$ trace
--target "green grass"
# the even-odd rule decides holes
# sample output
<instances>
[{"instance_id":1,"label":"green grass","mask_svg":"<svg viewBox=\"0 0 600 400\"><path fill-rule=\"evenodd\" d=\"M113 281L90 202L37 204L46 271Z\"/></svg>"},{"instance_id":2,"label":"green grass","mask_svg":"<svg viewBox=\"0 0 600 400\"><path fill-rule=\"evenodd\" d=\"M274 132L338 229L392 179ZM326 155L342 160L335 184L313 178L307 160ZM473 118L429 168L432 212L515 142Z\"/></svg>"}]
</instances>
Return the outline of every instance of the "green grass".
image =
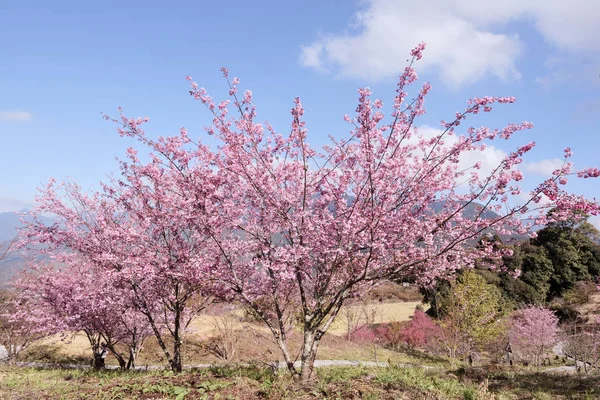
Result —
<instances>
[{"instance_id":1,"label":"green grass","mask_svg":"<svg viewBox=\"0 0 600 400\"><path fill-rule=\"evenodd\" d=\"M185 372L176 375L168 371L131 372L78 370L40 369L0 366L0 400L9 399L178 399L372 399L465 399L469 400L550 399L590 399L599 398L600 377L559 377L528 372L506 370L464 369L449 372L396 366L385 368L347 367L318 369L314 382L306 386L301 386L285 373L275 374L269 369L258 366L242 367L222 367Z\"/></svg>"}]
</instances>

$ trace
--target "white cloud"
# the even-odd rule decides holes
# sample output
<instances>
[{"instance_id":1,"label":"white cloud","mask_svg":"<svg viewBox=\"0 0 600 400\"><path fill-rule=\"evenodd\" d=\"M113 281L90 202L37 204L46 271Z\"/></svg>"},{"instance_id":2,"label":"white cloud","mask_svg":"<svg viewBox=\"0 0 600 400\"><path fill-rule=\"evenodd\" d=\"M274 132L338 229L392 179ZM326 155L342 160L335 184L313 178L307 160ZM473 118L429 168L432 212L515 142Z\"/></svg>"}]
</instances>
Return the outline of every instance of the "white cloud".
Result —
<instances>
[{"instance_id":1,"label":"white cloud","mask_svg":"<svg viewBox=\"0 0 600 400\"><path fill-rule=\"evenodd\" d=\"M573 113L573 119L577 120L588 119L595 119L600 113L600 98L593 100L584 101L576 105L576 107ZM600 79L597 78L598 82L600 85Z\"/></svg>"},{"instance_id":2,"label":"white cloud","mask_svg":"<svg viewBox=\"0 0 600 400\"><path fill-rule=\"evenodd\" d=\"M310 46L302 46L302 61L303 65L309 67L314 68L318 70L324 70L321 60L322 55L323 51L323 45L319 43L316 43Z\"/></svg>"},{"instance_id":3,"label":"white cloud","mask_svg":"<svg viewBox=\"0 0 600 400\"><path fill-rule=\"evenodd\" d=\"M600 2L593 0L571 0L567 2L560 0L538 0L533 2L536 29L550 42L565 50L578 50L600 52L600 29L598 23L598 17L600 13Z\"/></svg>"},{"instance_id":4,"label":"white cloud","mask_svg":"<svg viewBox=\"0 0 600 400\"><path fill-rule=\"evenodd\" d=\"M476 170L481 178L489 176L492 172L501 162L507 155L504 151L488 144L483 151L477 150L462 153L459 157L458 169L460 170L471 169L478 161L481 165L480 169ZM427 126L418 127L418 133L427 138L431 138L440 134L442 130ZM450 146L457 142L459 135L451 135L445 136L444 143L445 146Z\"/></svg>"},{"instance_id":5,"label":"white cloud","mask_svg":"<svg viewBox=\"0 0 600 400\"><path fill-rule=\"evenodd\" d=\"M544 194L540 194L540 201L537 203L532 203L530 207L528 208L533 209L543 206L547 206L553 204L551 200L545 195ZM531 190L523 190L519 195L515 196L515 199L519 201L520 203L524 203L530 200L531 198L531 193L530 195ZM532 214L533 215L536 213Z\"/></svg>"},{"instance_id":6,"label":"white cloud","mask_svg":"<svg viewBox=\"0 0 600 400\"><path fill-rule=\"evenodd\" d=\"M527 172L540 175L547 177L551 176L552 172L562 166L564 162L564 160L556 158L551 159L547 159L536 162L529 162L523 163L522 169Z\"/></svg>"},{"instance_id":7,"label":"white cloud","mask_svg":"<svg viewBox=\"0 0 600 400\"><path fill-rule=\"evenodd\" d=\"M450 86L462 85L490 75L506 80L520 77L514 63L523 52L524 44L515 31L509 31L508 22L518 20L533 24L535 28L545 39L559 50L573 52L600 52L600 26L597 22L597 17L600 13L600 1L574 0L567 2L560 0L478 0L430 0L426 2L413 2L398 0L367 0L365 8L355 14L355 20L351 25L348 32L323 35L311 44L302 46L301 63L306 66L323 70L333 70L340 76L378 80L396 76L402 71L406 63L408 50L421 41L428 42L427 52L420 65L423 69L432 68L438 70L444 82Z\"/></svg>"},{"instance_id":8,"label":"white cloud","mask_svg":"<svg viewBox=\"0 0 600 400\"><path fill-rule=\"evenodd\" d=\"M488 177L500 164L508 155L506 152L486 142L486 146L483 151L477 150L462 153L459 158L458 170L463 170L477 171L480 178ZM554 170L562 166L564 160L556 158L554 159L547 159L536 162L524 162L516 167L525 173L525 178L521 183L524 188L529 185L523 182L537 182L536 178L531 176L526 173L540 175L545 178L551 175ZM426 138L431 138L440 134L442 130L425 125L417 129L418 133ZM450 136L445 136L444 142L444 146L450 146L457 142L460 136L460 132ZM516 197L522 200L529 200L529 190L524 190ZM480 163L480 170L475 170L471 168L478 162ZM540 204L547 204L550 202L545 196ZM413 136L412 141L418 140ZM465 175L465 180L469 176Z\"/></svg>"},{"instance_id":9,"label":"white cloud","mask_svg":"<svg viewBox=\"0 0 600 400\"><path fill-rule=\"evenodd\" d=\"M506 152L492 145L488 141L484 150L475 150L461 153L459 157L458 170L470 169L461 179L456 181L458 185L458 192L468 190L466 183L469 177L469 172L476 171L481 180L487 178L500 164L508 155ZM548 159L537 162L524 162L514 167L524 172L524 177L523 181L518 182L522 189L520 193L516 195L510 195L509 205L514 206L521 205L530 200L531 198L530 192L533 188L533 184L539 183L539 179L526 173L543 175L545 177L551 174L553 170L563 165L563 160L557 159ZM432 138L438 136L443 130L425 125L424 125L417 128L417 132L425 138ZM546 196L542 194L541 199L538 203L532 203L529 208L534 209L552 204L552 201ZM460 133L444 137L443 146L448 147L456 143L459 139ZM415 144L418 139L414 134L409 141ZM480 169L476 170L472 168L478 162L481 164ZM600 215L593 222L600 226ZM535 211L527 215L537 215Z\"/></svg>"},{"instance_id":10,"label":"white cloud","mask_svg":"<svg viewBox=\"0 0 600 400\"><path fill-rule=\"evenodd\" d=\"M566 84L577 87L586 86L584 87L596 86L600 86L599 71L598 65L600 64L600 52L594 57L593 51L586 54L561 54L548 57L545 63L546 71L542 76L537 77L536 82L543 87L550 87L555 85Z\"/></svg>"},{"instance_id":11,"label":"white cloud","mask_svg":"<svg viewBox=\"0 0 600 400\"><path fill-rule=\"evenodd\" d=\"M25 122L29 121L33 118L33 114L29 112L21 111L0 111L0 121L11 122Z\"/></svg>"}]
</instances>

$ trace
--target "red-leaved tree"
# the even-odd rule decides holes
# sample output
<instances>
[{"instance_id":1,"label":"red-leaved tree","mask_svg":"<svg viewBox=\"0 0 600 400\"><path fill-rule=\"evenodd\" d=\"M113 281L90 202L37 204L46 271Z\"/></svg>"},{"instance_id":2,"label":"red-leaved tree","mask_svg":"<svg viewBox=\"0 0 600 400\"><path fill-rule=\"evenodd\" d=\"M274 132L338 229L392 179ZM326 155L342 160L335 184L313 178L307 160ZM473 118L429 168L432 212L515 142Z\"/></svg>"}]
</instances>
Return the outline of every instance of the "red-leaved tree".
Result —
<instances>
[{"instance_id":1,"label":"red-leaved tree","mask_svg":"<svg viewBox=\"0 0 600 400\"><path fill-rule=\"evenodd\" d=\"M440 328L430 317L420 310L416 310L412 318L404 328L400 332L400 339L404 342L411 348L424 346L430 344L438 338L440 334Z\"/></svg>"}]
</instances>

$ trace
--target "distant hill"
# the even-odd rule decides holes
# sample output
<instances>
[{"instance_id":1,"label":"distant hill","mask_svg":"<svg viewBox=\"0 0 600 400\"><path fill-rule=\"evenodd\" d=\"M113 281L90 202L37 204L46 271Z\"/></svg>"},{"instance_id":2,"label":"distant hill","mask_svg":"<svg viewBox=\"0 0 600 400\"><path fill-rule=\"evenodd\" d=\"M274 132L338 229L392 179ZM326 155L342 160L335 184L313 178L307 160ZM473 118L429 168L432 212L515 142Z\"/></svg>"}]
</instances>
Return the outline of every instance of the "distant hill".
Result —
<instances>
[{"instance_id":1,"label":"distant hill","mask_svg":"<svg viewBox=\"0 0 600 400\"><path fill-rule=\"evenodd\" d=\"M19 228L23 227L20 215L15 212L4 212L0 214L0 249L4 249L10 242L18 236L19 232ZM4 259L0 260L0 287L5 285L14 275L24 268L25 263L25 259L22 251L14 249ZM54 221L50 218L46 218L42 217L42 221L46 224L50 224ZM28 221L26 217L24 221Z\"/></svg>"},{"instance_id":2,"label":"distant hill","mask_svg":"<svg viewBox=\"0 0 600 400\"><path fill-rule=\"evenodd\" d=\"M463 216L472 220L478 216L480 212L479 207L483 207L483 205L476 202L472 202L466 206L462 213ZM527 234L521 234L514 233L506 235L499 235L500 239L505 243L510 243L518 241L528 240L530 236ZM501 216L492 210L486 208L479 219L486 220L495 219ZM433 209L436 213L441 211L444 207L445 201L439 201L433 204ZM474 238L470 243L476 243L480 238ZM492 232L493 228L485 231L488 232ZM526 222L526 219L521 221Z\"/></svg>"},{"instance_id":3,"label":"distant hill","mask_svg":"<svg viewBox=\"0 0 600 400\"><path fill-rule=\"evenodd\" d=\"M0 212L0 242L3 242L11 240L17 236L19 228L23 226L21 219L20 213L25 213L29 210L22 210L18 212ZM55 221L51 218L41 217L41 221L45 224L51 224ZM32 219L29 217L25 217L26 222Z\"/></svg>"},{"instance_id":4,"label":"distant hill","mask_svg":"<svg viewBox=\"0 0 600 400\"><path fill-rule=\"evenodd\" d=\"M0 244L5 244L9 242L18 235L20 229L23 225L21 218L18 213L12 212L4 212L0 214ZM24 267L25 261L21 251L15 251L3 260L0 260L0 286L3 286L16 273ZM478 213L476 207L481 205L473 203L467 206L463 213L467 218L474 218ZM522 240L527 238L527 235L518 235L501 236L502 241L515 240ZM500 215L490 210L486 210L483 214L483 219L491 219L496 218ZM443 202L437 202L433 207L436 212L440 212L443 207ZM50 218L41 218L45 224L52 224L53 220Z\"/></svg>"},{"instance_id":5,"label":"distant hill","mask_svg":"<svg viewBox=\"0 0 600 400\"><path fill-rule=\"evenodd\" d=\"M18 233L17 230L21 225L20 218L18 214L13 212L4 212L0 214L0 242L8 241L17 236Z\"/></svg>"}]
</instances>

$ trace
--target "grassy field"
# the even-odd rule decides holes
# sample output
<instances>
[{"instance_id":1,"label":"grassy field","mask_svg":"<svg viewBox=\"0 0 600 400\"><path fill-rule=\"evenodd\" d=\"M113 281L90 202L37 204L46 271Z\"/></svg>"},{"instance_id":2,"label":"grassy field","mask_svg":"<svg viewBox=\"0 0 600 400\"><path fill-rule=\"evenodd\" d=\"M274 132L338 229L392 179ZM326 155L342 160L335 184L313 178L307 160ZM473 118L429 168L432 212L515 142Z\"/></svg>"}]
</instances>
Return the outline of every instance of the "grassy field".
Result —
<instances>
[{"instance_id":1,"label":"grassy field","mask_svg":"<svg viewBox=\"0 0 600 400\"><path fill-rule=\"evenodd\" d=\"M374 361L387 361L416 364L422 361L408 354L395 352L378 346L374 348L372 345L358 344L334 335L326 335L322 341L319 350L318 359ZM49 342L45 344L34 347L24 355L23 360L28 361L35 361L60 364L71 363L88 364L92 354L82 335L78 335L70 344ZM251 330L246 330L239 340L235 356L231 362L251 362L255 363L281 361L279 350L269 335ZM184 344L184 364L215 363L221 363L226 362L214 356L204 350L202 343L191 336ZM148 338L144 344L144 348L137 361L137 365L143 367L147 365L165 365L164 357L154 338ZM300 350L301 337L298 333L288 338L292 354L296 354ZM113 357L107 357L107 365L117 365ZM434 363L444 363L444 360L429 360Z\"/></svg>"},{"instance_id":2,"label":"grassy field","mask_svg":"<svg viewBox=\"0 0 600 400\"><path fill-rule=\"evenodd\" d=\"M414 315L415 307L422 303L419 301L411 302L387 302L346 306L340 312L336 320L328 332L335 335L342 336L346 334L348 330L348 321L349 317L355 317L354 325L361 325L367 322L376 323L387 323L391 322L408 321ZM372 319L372 321L367 321L367 319Z\"/></svg>"},{"instance_id":3,"label":"grassy field","mask_svg":"<svg viewBox=\"0 0 600 400\"><path fill-rule=\"evenodd\" d=\"M119 373L114 371L95 372L88 370L44 370L2 366L0 370L0 400L73 399L319 399L426 399L430 400L459 399L499 400L518 399L558 400L575 399L595 399L600 397L599 377L559 377L533 373L520 373L509 370L488 371L476 369L449 371L430 371L419 368L394 367L382 368L330 368L318 370L318 375L310 385L300 386L286 374L274 375L270 369L255 367L226 367L184 372L177 375L164 371Z\"/></svg>"},{"instance_id":4,"label":"grassy field","mask_svg":"<svg viewBox=\"0 0 600 400\"><path fill-rule=\"evenodd\" d=\"M299 386L283 369L276 374L264 362L279 361L279 351L268 332L260 325L239 317L239 312L200 316L192 323L188 337L184 345L184 364L217 363L225 362L204 351L201 341L218 333L216 323L224 317L232 330L239 334L235 357L225 366L196 370L187 370L178 375L162 370L132 371L128 372L54 369L37 369L0 365L0 400L9 399L250 399L470 399L492 400L515 399L559 400L600 398L600 376L587 377L545 374L524 368L493 367L479 368L451 367L447 360L417 351L396 352L373 345L352 343L344 338L348 322L358 326L368 320L372 323L408 320L419 302L377 302L367 305L352 305L343 310L333 332L324 337L319 350L319 359L337 359L388 362L390 366L385 368L349 367L319 368L314 382L307 386ZM45 362L75 362L86 363L90 357L89 345L84 336L78 334L66 341L59 338L47 338L29 352L28 359ZM165 365L163 354L153 338L148 338L138 361L138 366L151 365ZM293 333L289 339L292 352L298 352L301 342L301 334ZM244 362L251 366L240 367L236 363ZM110 356L107 363L115 363Z\"/></svg>"},{"instance_id":5,"label":"grassy field","mask_svg":"<svg viewBox=\"0 0 600 400\"><path fill-rule=\"evenodd\" d=\"M274 361L279 360L279 350L272 339L270 332L262 324L245 321L240 315L238 310L225 314L215 315L200 315L191 322L184 346L184 364L213 363L223 361L208 353L202 347L202 341L218 334L217 324L227 321L230 330L236 332L238 343L232 362L245 362ZM370 305L350 306L343 309L334 325L324 339L319 349L319 359L343 359L367 361L385 361L389 359L395 362L415 362L409 357L383 348L357 344L343 339L348 329L348 320L345 316L350 312L358 317L352 323L357 326L366 323L366 313L374 324L396 321L407 321L414 313L414 309L419 302L378 302ZM83 332L66 337L53 336L42 340L24 355L26 360L39 361L62 363L87 363L91 356L89 343ZM146 340L137 365L164 365L163 355L154 338L150 337ZM289 338L292 353L297 352L301 344L301 334L293 333ZM115 364L114 359L110 356L107 360L108 364Z\"/></svg>"}]
</instances>

